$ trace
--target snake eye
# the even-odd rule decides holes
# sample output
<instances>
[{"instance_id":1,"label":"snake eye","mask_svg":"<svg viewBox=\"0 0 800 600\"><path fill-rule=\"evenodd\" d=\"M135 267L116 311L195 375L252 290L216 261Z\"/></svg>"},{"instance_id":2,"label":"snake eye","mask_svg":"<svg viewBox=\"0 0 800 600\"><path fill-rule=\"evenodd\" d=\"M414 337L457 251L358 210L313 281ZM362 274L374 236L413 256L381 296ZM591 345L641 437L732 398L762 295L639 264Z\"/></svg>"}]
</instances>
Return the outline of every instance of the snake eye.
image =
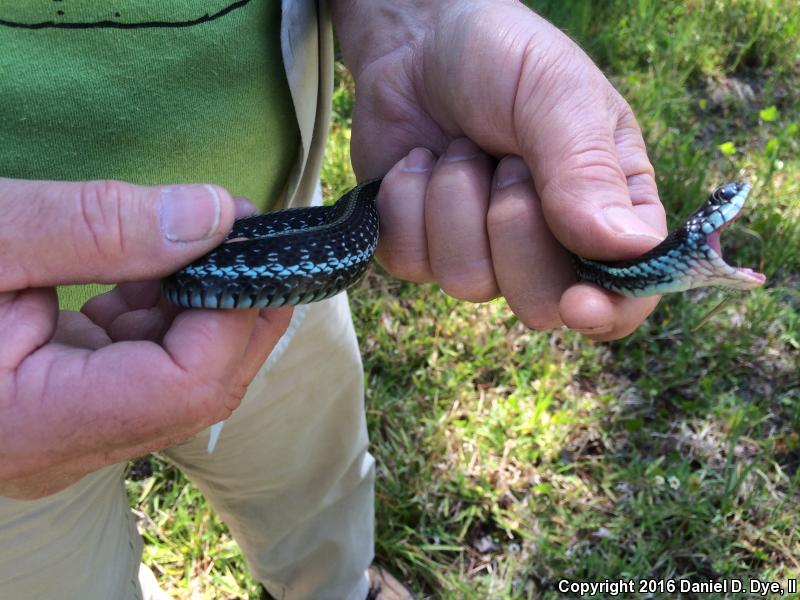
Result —
<instances>
[{"instance_id":1,"label":"snake eye","mask_svg":"<svg viewBox=\"0 0 800 600\"><path fill-rule=\"evenodd\" d=\"M736 182L732 183L729 183L719 187L713 195L717 201L723 202L725 201L729 201L737 195L742 189L744 184Z\"/></svg>"}]
</instances>

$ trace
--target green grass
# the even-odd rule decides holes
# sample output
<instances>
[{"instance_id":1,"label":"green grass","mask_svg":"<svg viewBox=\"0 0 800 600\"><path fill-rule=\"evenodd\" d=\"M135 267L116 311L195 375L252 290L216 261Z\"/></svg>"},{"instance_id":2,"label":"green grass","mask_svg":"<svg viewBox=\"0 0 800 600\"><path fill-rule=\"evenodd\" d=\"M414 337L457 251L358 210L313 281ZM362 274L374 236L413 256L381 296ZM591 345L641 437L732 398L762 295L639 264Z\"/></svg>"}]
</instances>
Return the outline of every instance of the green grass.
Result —
<instances>
[{"instance_id":1,"label":"green grass","mask_svg":"<svg viewBox=\"0 0 800 600\"><path fill-rule=\"evenodd\" d=\"M404 284L373 270L351 300L365 361L368 422L377 465L378 560L409 581L421 598L464 599L555 598L558 580L651 579L737 579L784 580L800 577L800 222L800 5L792 1L551 1L531 3L585 47L633 106L643 128L671 225L679 222L717 182L745 178L755 184L746 216L725 235L726 259L762 269L770 279L766 288L738 296L696 334L690 329L723 296L709 289L666 298L637 333L617 343L595 344L571 332L537 333L521 327L502 300L473 306L447 298L436 287ZM233 541L197 491L169 465L154 457L129 484L133 507L142 513L146 560L173 595L182 598L258 597ZM353 81L338 67L335 118L322 180L330 196L353 183L347 155ZM722 598L726 595L683 595L687 598Z\"/></svg>"}]
</instances>

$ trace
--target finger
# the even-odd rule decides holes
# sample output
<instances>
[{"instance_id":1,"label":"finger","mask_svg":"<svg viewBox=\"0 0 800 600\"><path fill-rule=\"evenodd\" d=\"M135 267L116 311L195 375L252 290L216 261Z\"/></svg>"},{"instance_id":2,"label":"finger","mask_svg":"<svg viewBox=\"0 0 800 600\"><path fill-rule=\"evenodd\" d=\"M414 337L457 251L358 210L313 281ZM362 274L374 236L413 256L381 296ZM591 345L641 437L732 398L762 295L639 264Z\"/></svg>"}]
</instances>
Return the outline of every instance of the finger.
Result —
<instances>
[{"instance_id":1,"label":"finger","mask_svg":"<svg viewBox=\"0 0 800 600\"><path fill-rule=\"evenodd\" d=\"M462 137L452 142L444 156L437 163L427 189L425 205L425 224L431 269L437 281L445 292L456 298L478 302L488 300L497 296L498 290L494 275L486 223L488 208L492 166L490 158L468 139Z\"/></svg>"},{"instance_id":2,"label":"finger","mask_svg":"<svg viewBox=\"0 0 800 600\"><path fill-rule=\"evenodd\" d=\"M559 302L563 293L575 280L572 257L553 237L544 219L539 201L527 167L521 158L510 156L502 159L496 170L487 222L494 271L501 294L505 297L511 309L526 326L537 329L552 329L562 325L559 310Z\"/></svg>"},{"instance_id":3,"label":"finger","mask_svg":"<svg viewBox=\"0 0 800 600\"><path fill-rule=\"evenodd\" d=\"M0 329L3 333L0 345L0 373L14 370L29 354L49 341L54 334L58 317L58 305L56 293L53 288L37 288L15 292L0 293Z\"/></svg>"},{"instance_id":4,"label":"finger","mask_svg":"<svg viewBox=\"0 0 800 600\"><path fill-rule=\"evenodd\" d=\"M180 185L164 187L143 187L115 181L71 182L43 182L0 179L0 274L0 291L69 283L100 282L108 283L155 278L168 274L222 242L233 221L234 202L224 189L209 185Z\"/></svg>"},{"instance_id":5,"label":"finger","mask_svg":"<svg viewBox=\"0 0 800 600\"><path fill-rule=\"evenodd\" d=\"M581 332L598 341L617 339L627 336L655 309L660 297L630 298L608 292L590 283L579 283L569 288L562 297L560 303L560 312L562 320L567 327Z\"/></svg>"},{"instance_id":6,"label":"finger","mask_svg":"<svg viewBox=\"0 0 800 600\"><path fill-rule=\"evenodd\" d=\"M243 354L239 376L245 386L251 382L265 362L280 338L285 332L290 322L293 312L292 306L282 308L270 308L260 309L249 343Z\"/></svg>"},{"instance_id":7,"label":"finger","mask_svg":"<svg viewBox=\"0 0 800 600\"><path fill-rule=\"evenodd\" d=\"M415 148L392 168L383 179L377 201L380 223L380 236L376 256L378 260L389 273L398 278L419 283L431 282L434 277L430 267L425 229L425 194L434 164L433 154L425 148Z\"/></svg>"},{"instance_id":8,"label":"finger","mask_svg":"<svg viewBox=\"0 0 800 600\"><path fill-rule=\"evenodd\" d=\"M617 157L622 171L625 176L631 202L637 215L644 221L655 225L659 234L665 231L666 218L664 208L659 198L653 168L647 156L646 147L640 128L630 107L624 99L615 95L620 114L615 132L615 144Z\"/></svg>"},{"instance_id":9,"label":"finger","mask_svg":"<svg viewBox=\"0 0 800 600\"><path fill-rule=\"evenodd\" d=\"M105 330L99 327L84 315L78 312L70 311L59 311L57 326L51 341L73 347L94 350L104 347L112 342Z\"/></svg>"},{"instance_id":10,"label":"finger","mask_svg":"<svg viewBox=\"0 0 800 600\"><path fill-rule=\"evenodd\" d=\"M542 104L521 108L520 116L535 124L536 136L525 136L526 157L534 167L534 176L548 224L559 241L578 255L603 260L617 260L633 258L657 245L666 236L666 223L656 190L652 167L647 158L641 134L630 109L599 73L582 67L577 67L552 85L572 85L567 93L555 94L550 99L528 90ZM614 339L629 334L655 307L658 298L629 299L621 297L591 285L579 284L566 291L559 304L560 315L566 325L599 340ZM597 89L607 89L606 94L598 99ZM561 65L561 76L570 70Z\"/></svg>"},{"instance_id":11,"label":"finger","mask_svg":"<svg viewBox=\"0 0 800 600\"><path fill-rule=\"evenodd\" d=\"M603 260L631 258L658 244L666 234L665 222L653 209L653 202L641 203L641 197L631 197L625 170L634 175L652 175L652 169L642 146L631 144L630 124L617 94L599 71L581 54L573 52L561 55L547 68L535 65L540 72L528 77L522 77L515 107L515 121L525 127L520 136L524 157L532 169L547 221L556 238L570 250L581 256ZM616 137L617 127L622 119L628 132L622 134L624 164L620 160Z\"/></svg>"},{"instance_id":12,"label":"finger","mask_svg":"<svg viewBox=\"0 0 800 600\"><path fill-rule=\"evenodd\" d=\"M172 318L166 314L160 306L150 308L134 310L123 313L113 320L107 329L108 335L114 342L140 340L146 340L160 342L172 323Z\"/></svg>"},{"instance_id":13,"label":"finger","mask_svg":"<svg viewBox=\"0 0 800 600\"><path fill-rule=\"evenodd\" d=\"M169 310L170 305L160 302L162 298L160 284L154 281L122 283L109 292L92 299L83 307L82 312L90 316L94 322L108 330L113 341L136 340L146 340L159 341L166 332L174 316L178 314L179 309ZM235 217L240 218L258 213L256 207L246 198L237 196L233 198L235 206Z\"/></svg>"},{"instance_id":14,"label":"finger","mask_svg":"<svg viewBox=\"0 0 800 600\"><path fill-rule=\"evenodd\" d=\"M33 401L49 408L34 422L22 420L23 428L16 428L9 422L7 446L16 450L2 465L3 477L22 477L37 473L45 464L56 464L60 460L74 462L83 456L88 459L115 456L130 457L134 449L163 447L168 442L181 440L213 423L228 417L243 393L245 384L239 371L245 351L254 339L252 334L259 311L196 311L183 312L165 337L164 346L140 341L111 344L96 351L47 345L27 356L25 369L19 369L14 375L15 391L20 402ZM267 318L265 326L273 331L257 338L261 355L268 352L286 328L285 320ZM103 423L103 427L87 429L87 424ZM51 291L51 301L55 306L55 298Z\"/></svg>"},{"instance_id":15,"label":"finger","mask_svg":"<svg viewBox=\"0 0 800 600\"><path fill-rule=\"evenodd\" d=\"M176 317L170 329L164 337L163 345L175 363L186 372L208 370L204 378L210 380L227 381L238 369L241 359L250 339L259 311L249 310L215 310L201 309L182 312Z\"/></svg>"},{"instance_id":16,"label":"finger","mask_svg":"<svg viewBox=\"0 0 800 600\"><path fill-rule=\"evenodd\" d=\"M59 455L77 457L102 451L110 453L119 448L128 448L173 436L181 437L230 415L230 389L237 381L238 364L250 340L257 311L197 311L182 312L166 336L163 347L150 342L134 341L111 344L93 352L82 349L64 349L52 344L33 352L26 360L27 369L19 369L16 374L17 389L21 398L35 398L38 403L50 407L33 426L39 429L40 435L28 432L9 446L19 450L15 465L21 476L45 455L56 461ZM102 429L86 432L86 423L104 423ZM48 373L44 389L41 373ZM47 436L50 431L62 432L59 436Z\"/></svg>"},{"instance_id":17,"label":"finger","mask_svg":"<svg viewBox=\"0 0 800 600\"><path fill-rule=\"evenodd\" d=\"M287 328L292 312L290 308L240 311L211 311L199 310L182 312L176 319L173 326L164 338L164 347L185 372L197 372L207 388L217 387L216 397L212 396L213 409L203 409L200 414L205 417L217 411L214 419L209 424L228 417L237 406L244 394L247 386Z\"/></svg>"},{"instance_id":18,"label":"finger","mask_svg":"<svg viewBox=\"0 0 800 600\"><path fill-rule=\"evenodd\" d=\"M153 281L123 283L103 294L93 297L82 307L81 312L88 316L94 323L107 330L114 320L124 313L137 310L145 310L155 307L161 298L161 294L159 282Z\"/></svg>"},{"instance_id":19,"label":"finger","mask_svg":"<svg viewBox=\"0 0 800 600\"><path fill-rule=\"evenodd\" d=\"M565 323L571 328L581 331L593 339L600 341L616 339L629 335L655 308L660 297L630 298L610 293L594 285L580 284L568 290L561 299L560 310ZM657 226L659 233L664 231L665 216L663 207L659 199L652 167L647 158L644 140L637 122L630 108L621 97L615 96L620 115L614 135L616 152L620 167L625 176L632 206L641 219Z\"/></svg>"},{"instance_id":20,"label":"finger","mask_svg":"<svg viewBox=\"0 0 800 600\"><path fill-rule=\"evenodd\" d=\"M257 208L249 199L239 196L233 197L235 209L235 218L240 218L254 215L259 212Z\"/></svg>"}]
</instances>

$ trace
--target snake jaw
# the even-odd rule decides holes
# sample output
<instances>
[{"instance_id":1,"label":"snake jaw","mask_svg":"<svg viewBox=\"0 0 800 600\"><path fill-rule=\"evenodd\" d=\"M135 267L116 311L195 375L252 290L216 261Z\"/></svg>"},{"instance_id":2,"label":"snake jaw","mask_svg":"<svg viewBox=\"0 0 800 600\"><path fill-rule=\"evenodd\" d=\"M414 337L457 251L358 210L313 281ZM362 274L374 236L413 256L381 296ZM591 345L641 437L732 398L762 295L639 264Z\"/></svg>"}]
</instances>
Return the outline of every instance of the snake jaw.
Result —
<instances>
[{"instance_id":1,"label":"snake jaw","mask_svg":"<svg viewBox=\"0 0 800 600\"><path fill-rule=\"evenodd\" d=\"M723 260L720 242L721 232L739 217L750 190L750 185L745 183L729 183L714 190L709 199L687 219L682 226L675 229L658 245L637 258L623 261L602 262L576 257L575 262L578 278L626 296L637 297L684 291L695 288L711 286L739 289L752 289L763 285L766 279L764 275L748 268L739 268L729 265Z\"/></svg>"},{"instance_id":2,"label":"snake jaw","mask_svg":"<svg viewBox=\"0 0 800 600\"><path fill-rule=\"evenodd\" d=\"M752 187L747 183L730 183L716 189L707 204L695 214L704 217L699 228L704 234L709 228L713 229L705 235L705 246L700 253L704 255L700 260L708 270L706 274L716 285L737 289L752 289L762 286L766 280L766 275L746 267L736 267L729 265L724 261L721 246L721 233L740 218L745 201Z\"/></svg>"}]
</instances>

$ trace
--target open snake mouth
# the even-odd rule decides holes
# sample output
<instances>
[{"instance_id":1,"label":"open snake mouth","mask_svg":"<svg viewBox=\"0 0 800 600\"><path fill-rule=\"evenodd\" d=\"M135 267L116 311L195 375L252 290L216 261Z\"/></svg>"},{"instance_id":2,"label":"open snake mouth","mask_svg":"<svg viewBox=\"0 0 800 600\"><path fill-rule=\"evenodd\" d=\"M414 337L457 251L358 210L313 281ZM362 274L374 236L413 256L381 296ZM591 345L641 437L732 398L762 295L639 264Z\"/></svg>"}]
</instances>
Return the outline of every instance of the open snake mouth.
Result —
<instances>
[{"instance_id":1,"label":"open snake mouth","mask_svg":"<svg viewBox=\"0 0 800 600\"><path fill-rule=\"evenodd\" d=\"M767 280L764 275L751 269L731 266L723 260L720 239L722 231L740 216L751 186L745 183L728 183L715 189L706 202L699 208L680 226L676 228L658 245L636 258L623 261L604 262L575 257L576 272L580 280L591 282L611 291L630 297L637 297L685 291L694 288L710 286L738 289L751 289L761 286Z\"/></svg>"},{"instance_id":2,"label":"open snake mouth","mask_svg":"<svg viewBox=\"0 0 800 600\"><path fill-rule=\"evenodd\" d=\"M726 279L735 281L738 288L747 289L759 287L766 281L766 275L746 267L736 267L729 265L724 261L721 246L721 234L734 222L740 218L745 201L751 188L750 184L740 183L732 183L719 187L712 195L712 199L720 203L716 207L710 204L705 210L711 213L702 226L704 231L710 226L714 228L706 236L705 240L707 244L716 255L710 262L715 263L715 270ZM715 227L715 221L719 223Z\"/></svg>"}]
</instances>

